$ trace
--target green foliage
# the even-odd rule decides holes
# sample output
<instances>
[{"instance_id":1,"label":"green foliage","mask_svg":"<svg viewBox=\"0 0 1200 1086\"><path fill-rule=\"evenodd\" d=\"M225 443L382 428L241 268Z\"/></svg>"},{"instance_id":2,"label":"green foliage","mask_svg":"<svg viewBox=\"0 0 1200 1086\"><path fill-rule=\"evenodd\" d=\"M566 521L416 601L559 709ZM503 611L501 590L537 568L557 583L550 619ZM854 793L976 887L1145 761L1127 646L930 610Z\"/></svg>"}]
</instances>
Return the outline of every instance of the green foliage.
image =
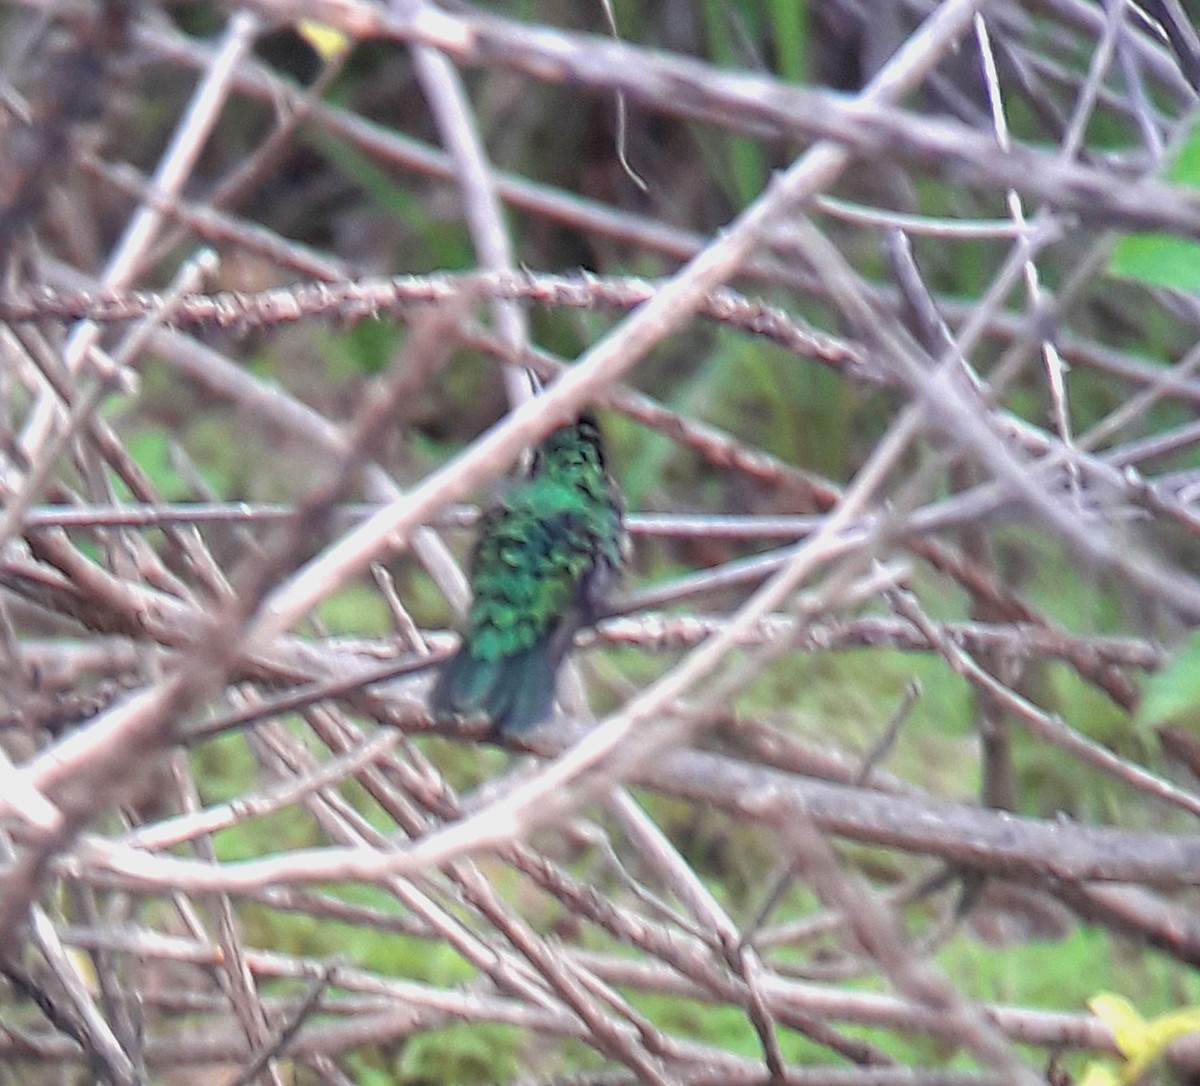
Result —
<instances>
[{"instance_id":1,"label":"green foliage","mask_svg":"<svg viewBox=\"0 0 1200 1086\"><path fill-rule=\"evenodd\" d=\"M1152 286L1166 287L1190 293L1200 290L1200 242L1160 233L1147 233L1122 237L1115 250L1110 266L1112 274L1137 280ZM1192 188L1200 188L1200 127L1186 140L1167 173L1168 180Z\"/></svg>"},{"instance_id":2,"label":"green foliage","mask_svg":"<svg viewBox=\"0 0 1200 1086\"><path fill-rule=\"evenodd\" d=\"M126 440L126 449L165 501L181 500L190 497L171 463L170 447L172 439L170 435L159 429L143 429ZM133 497L123 484L116 480L114 484L122 497L128 500Z\"/></svg>"},{"instance_id":3,"label":"green foliage","mask_svg":"<svg viewBox=\"0 0 1200 1086\"><path fill-rule=\"evenodd\" d=\"M327 341L327 347L321 352L330 362L329 374L332 379L336 380L360 374L374 375L383 371L391 360L403 337L403 331L396 323L382 320L369 320L358 323L345 334L334 335L322 331L323 336Z\"/></svg>"},{"instance_id":4,"label":"green foliage","mask_svg":"<svg viewBox=\"0 0 1200 1086\"><path fill-rule=\"evenodd\" d=\"M663 435L650 431L623 417L617 416L612 419L607 431L616 454L615 458L621 467L621 486L626 501L630 509L653 507L665 472L664 465L675 454L676 445Z\"/></svg>"},{"instance_id":5,"label":"green foliage","mask_svg":"<svg viewBox=\"0 0 1200 1086\"><path fill-rule=\"evenodd\" d=\"M1140 728L1147 729L1166 724L1181 724L1200 733L1200 631L1196 631L1162 671L1152 676L1146 683L1143 697L1136 719Z\"/></svg>"},{"instance_id":6,"label":"green foliage","mask_svg":"<svg viewBox=\"0 0 1200 1086\"><path fill-rule=\"evenodd\" d=\"M633 994L629 999L639 1011L667 1032L697 1040L731 1054L748 1058L761 1058L763 1046L743 1010L727 1006L718 1007L660 996ZM799 1065L828 1062L829 1051L793 1030L781 1028L776 1032L785 1060Z\"/></svg>"},{"instance_id":7,"label":"green foliage","mask_svg":"<svg viewBox=\"0 0 1200 1086\"><path fill-rule=\"evenodd\" d=\"M735 207L745 207L759 195L765 186L769 170L763 144L754 138L726 134L715 140L704 139L702 144L708 152L708 164L714 177L722 179L726 193ZM702 7L710 59L722 67L739 68L745 64L745 38L757 39L756 28L760 15L759 6L731 3L727 0L704 0ZM794 50L801 38L802 19L797 15L790 18L780 15L777 4L772 6L771 16L786 37L785 48ZM801 67L796 52L790 51L785 60L793 72Z\"/></svg>"},{"instance_id":8,"label":"green foliage","mask_svg":"<svg viewBox=\"0 0 1200 1086\"><path fill-rule=\"evenodd\" d=\"M676 382L670 405L682 414L697 415L788 462L800 464L835 478L845 472L850 449L849 433L853 428L852 401L844 383L823 367L801 364L777 347L719 331L714 337L713 344L688 382ZM643 475L653 469L644 463L638 466Z\"/></svg>"},{"instance_id":9,"label":"green foliage","mask_svg":"<svg viewBox=\"0 0 1200 1086\"><path fill-rule=\"evenodd\" d=\"M446 942L433 939L422 939L392 932L384 933L369 926L323 921L321 927L322 954L336 954L351 962L386 975L443 987L461 984L474 978L477 972ZM386 915L395 915L402 910L393 896L378 888L339 884L329 889L329 895Z\"/></svg>"},{"instance_id":10,"label":"green foliage","mask_svg":"<svg viewBox=\"0 0 1200 1086\"><path fill-rule=\"evenodd\" d=\"M781 705L789 707L791 731L815 743L832 743L849 756L869 753L880 740L889 719L901 703L909 684L917 681L922 691L906 719L896 770L937 794L967 798L976 793L977 776L970 729L973 702L970 685L931 654L859 649L835 653L793 654L775 664L741 703L750 712L764 712Z\"/></svg>"},{"instance_id":11,"label":"green foliage","mask_svg":"<svg viewBox=\"0 0 1200 1086\"><path fill-rule=\"evenodd\" d=\"M1166 979L1164 970L1138 965L1131 972L1119 963L1120 948L1106 932L1096 928L1080 927L1073 930L1063 939L1053 942L1035 941L1006 943L1002 953L984 953L974 939L956 939L938 955L939 964L984 1003L1004 1003L1014 1000L1022 1004L1062 1010L1078 1010L1088 992L1107 986L1144 983L1149 987Z\"/></svg>"},{"instance_id":12,"label":"green foliage","mask_svg":"<svg viewBox=\"0 0 1200 1086\"><path fill-rule=\"evenodd\" d=\"M255 766L246 749L245 738L236 734L225 734L217 737L199 746L192 756L193 771L204 786L202 801L211 804L229 802L246 791L254 781Z\"/></svg>"},{"instance_id":13,"label":"green foliage","mask_svg":"<svg viewBox=\"0 0 1200 1086\"><path fill-rule=\"evenodd\" d=\"M425 270L433 266L447 270L472 267L473 251L459 221L439 222L430 217L427 206L410 188L397 183L372 159L350 144L317 130L307 131L306 138L367 195L374 206L391 214L396 222L403 223L406 229L406 246L397 258L397 270Z\"/></svg>"},{"instance_id":14,"label":"green foliage","mask_svg":"<svg viewBox=\"0 0 1200 1086\"><path fill-rule=\"evenodd\" d=\"M352 1080L356 1086L397 1086L396 1076L391 1069L375 1066L367 1055L357 1052L350 1055L346 1060L349 1066Z\"/></svg>"},{"instance_id":15,"label":"green foliage","mask_svg":"<svg viewBox=\"0 0 1200 1086\"><path fill-rule=\"evenodd\" d=\"M808 70L809 42L808 5L797 0L770 0L767 5L775 50L775 70L782 77L793 82L802 83L806 81Z\"/></svg>"},{"instance_id":16,"label":"green foliage","mask_svg":"<svg viewBox=\"0 0 1200 1086\"><path fill-rule=\"evenodd\" d=\"M1191 293L1200 290L1200 242L1161 234L1142 234L1124 237L1115 251L1111 268L1113 274L1137 280L1152 286L1164 287Z\"/></svg>"},{"instance_id":17,"label":"green foliage","mask_svg":"<svg viewBox=\"0 0 1200 1086\"><path fill-rule=\"evenodd\" d=\"M518 1067L521 1036L516 1028L490 1023L474 1023L453 1026L416 1035L407 1042L396 1067L397 1081L419 1083L452 1083L461 1086L504 1081L512 1077Z\"/></svg>"},{"instance_id":18,"label":"green foliage","mask_svg":"<svg viewBox=\"0 0 1200 1086\"><path fill-rule=\"evenodd\" d=\"M364 583L354 583L336 593L325 598L318 607L317 614L322 628L330 635L378 636L388 633L392 628L391 616L384 600L377 589Z\"/></svg>"}]
</instances>

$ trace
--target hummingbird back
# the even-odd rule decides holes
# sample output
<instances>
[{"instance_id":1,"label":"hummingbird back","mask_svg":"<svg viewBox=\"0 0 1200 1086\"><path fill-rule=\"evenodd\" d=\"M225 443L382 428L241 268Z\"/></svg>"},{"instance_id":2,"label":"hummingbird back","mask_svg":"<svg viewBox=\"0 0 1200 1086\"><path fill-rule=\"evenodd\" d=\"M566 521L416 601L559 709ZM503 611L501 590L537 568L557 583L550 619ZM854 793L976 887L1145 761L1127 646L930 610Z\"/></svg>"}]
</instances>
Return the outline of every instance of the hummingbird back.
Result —
<instances>
[{"instance_id":1,"label":"hummingbird back","mask_svg":"<svg viewBox=\"0 0 1200 1086\"><path fill-rule=\"evenodd\" d=\"M472 556L470 572L474 598L462 643L456 655L444 666L431 699L432 712L439 718L487 718L501 734L518 732L542 721L552 710L558 668L578 629L593 621L620 573L624 544L621 504L615 483L608 474L598 424L586 414L572 424L553 431L534 453L529 478L512 488L501 503L484 517Z\"/></svg>"}]
</instances>

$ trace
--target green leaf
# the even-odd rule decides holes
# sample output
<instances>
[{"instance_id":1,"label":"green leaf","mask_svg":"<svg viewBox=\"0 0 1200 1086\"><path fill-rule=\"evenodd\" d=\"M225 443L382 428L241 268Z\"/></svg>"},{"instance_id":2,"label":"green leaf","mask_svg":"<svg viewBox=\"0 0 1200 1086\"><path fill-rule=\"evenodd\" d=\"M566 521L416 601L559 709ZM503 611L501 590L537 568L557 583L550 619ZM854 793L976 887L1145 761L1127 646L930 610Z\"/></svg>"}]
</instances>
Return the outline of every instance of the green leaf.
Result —
<instances>
[{"instance_id":1,"label":"green leaf","mask_svg":"<svg viewBox=\"0 0 1200 1086\"><path fill-rule=\"evenodd\" d=\"M1200 631L1196 631L1167 667L1148 680L1136 720L1139 729L1146 729L1169 723L1185 724L1200 732Z\"/></svg>"},{"instance_id":2,"label":"green leaf","mask_svg":"<svg viewBox=\"0 0 1200 1086\"><path fill-rule=\"evenodd\" d=\"M131 456L161 495L168 500L185 497L186 493L171 464L170 455L170 435L160 430L145 430L129 436L126 441L126 446ZM124 497L128 497L128 491L122 483L117 490Z\"/></svg>"},{"instance_id":3,"label":"green leaf","mask_svg":"<svg viewBox=\"0 0 1200 1086\"><path fill-rule=\"evenodd\" d=\"M1200 293L1200 242L1160 233L1147 233L1127 236L1121 239L1114 250L1109 269L1112 274L1140 281L1152 286L1169 288L1191 293ZM1200 127L1192 132L1167 172L1167 180L1190 188L1200 188Z\"/></svg>"},{"instance_id":4,"label":"green leaf","mask_svg":"<svg viewBox=\"0 0 1200 1086\"><path fill-rule=\"evenodd\" d=\"M768 6L774 34L777 71L781 76L793 82L802 83L807 81L809 27L808 22L808 6L792 0L771 0Z\"/></svg>"},{"instance_id":5,"label":"green leaf","mask_svg":"<svg viewBox=\"0 0 1200 1086\"><path fill-rule=\"evenodd\" d=\"M1126 236L1119 242L1113 255L1110 272L1121 277L1138 280L1152 286L1169 288L1190 293L1200 292L1200 242L1162 234L1141 234Z\"/></svg>"},{"instance_id":6,"label":"green leaf","mask_svg":"<svg viewBox=\"0 0 1200 1086\"><path fill-rule=\"evenodd\" d=\"M1120 1086L1121 1078L1108 1061L1101 1061L1095 1060L1088 1063L1079 1081L1079 1086Z\"/></svg>"}]
</instances>

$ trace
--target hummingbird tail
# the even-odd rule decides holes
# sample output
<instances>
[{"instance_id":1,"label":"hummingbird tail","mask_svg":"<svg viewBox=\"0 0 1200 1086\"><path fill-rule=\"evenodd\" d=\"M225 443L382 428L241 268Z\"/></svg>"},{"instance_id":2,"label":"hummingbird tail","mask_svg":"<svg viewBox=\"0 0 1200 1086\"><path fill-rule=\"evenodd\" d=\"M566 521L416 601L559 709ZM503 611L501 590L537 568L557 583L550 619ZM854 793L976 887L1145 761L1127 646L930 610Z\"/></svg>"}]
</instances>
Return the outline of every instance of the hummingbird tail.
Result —
<instances>
[{"instance_id":1,"label":"hummingbird tail","mask_svg":"<svg viewBox=\"0 0 1200 1086\"><path fill-rule=\"evenodd\" d=\"M483 716L490 720L501 734L512 734L525 730L544 720L551 712L555 692L557 663L549 643L541 643L509 658L497 660L485 660L472 656L466 645L445 664L429 702L435 718L469 718Z\"/></svg>"}]
</instances>

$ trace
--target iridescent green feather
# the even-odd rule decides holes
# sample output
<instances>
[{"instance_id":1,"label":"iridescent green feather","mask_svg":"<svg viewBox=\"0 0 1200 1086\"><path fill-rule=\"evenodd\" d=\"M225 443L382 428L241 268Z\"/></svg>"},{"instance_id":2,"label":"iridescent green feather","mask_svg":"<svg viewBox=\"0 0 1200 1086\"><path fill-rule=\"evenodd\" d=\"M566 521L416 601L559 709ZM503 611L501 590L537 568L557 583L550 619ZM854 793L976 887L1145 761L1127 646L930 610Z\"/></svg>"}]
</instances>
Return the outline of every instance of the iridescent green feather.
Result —
<instances>
[{"instance_id":1,"label":"iridescent green feather","mask_svg":"<svg viewBox=\"0 0 1200 1086\"><path fill-rule=\"evenodd\" d=\"M474 599L461 649L444 667L430 703L436 717L487 717L500 732L516 732L540 722L552 709L557 669L578 627L592 621L616 575L622 560L623 530L617 489L606 472L598 428L591 416L583 416L576 424L555 430L535 452L530 478L512 489L502 504L484 518L472 558L471 575Z\"/></svg>"}]
</instances>

